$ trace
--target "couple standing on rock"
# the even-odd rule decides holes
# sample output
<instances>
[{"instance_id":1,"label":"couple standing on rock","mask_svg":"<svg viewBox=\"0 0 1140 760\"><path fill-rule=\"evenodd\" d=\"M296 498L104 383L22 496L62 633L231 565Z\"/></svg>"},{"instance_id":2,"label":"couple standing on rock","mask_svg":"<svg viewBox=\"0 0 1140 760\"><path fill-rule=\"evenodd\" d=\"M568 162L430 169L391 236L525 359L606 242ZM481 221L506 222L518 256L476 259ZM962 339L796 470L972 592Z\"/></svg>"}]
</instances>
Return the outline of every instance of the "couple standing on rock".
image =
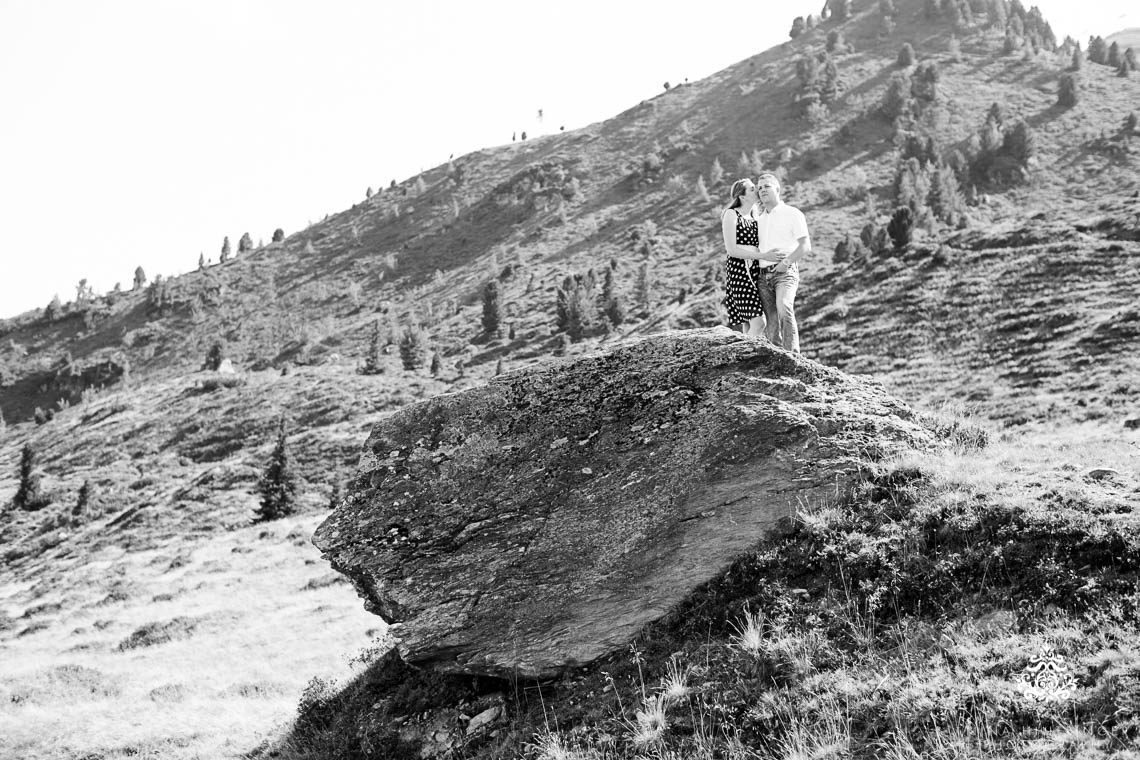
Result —
<instances>
[{"instance_id":1,"label":"couple standing on rock","mask_svg":"<svg viewBox=\"0 0 1140 760\"><path fill-rule=\"evenodd\" d=\"M812 251L805 218L801 211L780 201L780 182L774 174L761 174L756 183L747 178L737 180L731 188L732 204L722 213L722 232L727 253L725 305L730 325L743 325L745 334L765 338L789 351L799 352L799 336L794 310L794 301L799 282L797 262Z\"/></svg>"}]
</instances>

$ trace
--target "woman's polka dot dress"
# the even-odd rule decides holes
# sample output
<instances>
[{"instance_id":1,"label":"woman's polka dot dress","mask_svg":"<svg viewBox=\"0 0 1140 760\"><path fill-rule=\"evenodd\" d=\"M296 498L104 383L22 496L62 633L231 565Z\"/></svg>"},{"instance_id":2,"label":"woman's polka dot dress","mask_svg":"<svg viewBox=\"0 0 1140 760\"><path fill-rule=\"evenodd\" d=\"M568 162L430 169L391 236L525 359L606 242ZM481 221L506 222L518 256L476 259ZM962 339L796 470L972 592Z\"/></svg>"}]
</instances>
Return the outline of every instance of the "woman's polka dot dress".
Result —
<instances>
[{"instance_id":1,"label":"woman's polka dot dress","mask_svg":"<svg viewBox=\"0 0 1140 760\"><path fill-rule=\"evenodd\" d=\"M759 261L728 256L726 263L726 291L723 302L728 314L728 324L740 324L763 314L761 299L755 283L760 281L761 274ZM736 241L738 245L758 246L758 230L756 218L746 217L733 208L737 216L736 233Z\"/></svg>"}]
</instances>

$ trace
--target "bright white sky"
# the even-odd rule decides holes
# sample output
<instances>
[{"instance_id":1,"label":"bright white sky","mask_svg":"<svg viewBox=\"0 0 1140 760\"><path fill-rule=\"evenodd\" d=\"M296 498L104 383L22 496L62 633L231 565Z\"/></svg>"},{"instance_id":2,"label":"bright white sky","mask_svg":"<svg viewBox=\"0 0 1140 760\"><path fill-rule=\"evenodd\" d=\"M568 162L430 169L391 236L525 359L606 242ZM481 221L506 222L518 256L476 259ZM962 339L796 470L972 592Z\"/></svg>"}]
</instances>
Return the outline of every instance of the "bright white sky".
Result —
<instances>
[{"instance_id":1,"label":"bright white sky","mask_svg":"<svg viewBox=\"0 0 1140 760\"><path fill-rule=\"evenodd\" d=\"M200 252L216 261L224 236L268 241L277 226L288 234L364 198L366 187L380 188L473 150L510 141L512 131L538 135L601 121L661 91L663 83L696 80L785 40L794 16L819 12L824 0L787 0L771 5L664 0L580 0L560 4L515 0L0 0L0 318L46 305L57 292L66 303L83 277L100 293L119 282L129 288L135 267L167 276L195 269ZM1059 38L1107 34L1140 25L1140 3L1114 0L1026 0L1040 7ZM755 11L751 33L742 11Z\"/></svg>"}]
</instances>

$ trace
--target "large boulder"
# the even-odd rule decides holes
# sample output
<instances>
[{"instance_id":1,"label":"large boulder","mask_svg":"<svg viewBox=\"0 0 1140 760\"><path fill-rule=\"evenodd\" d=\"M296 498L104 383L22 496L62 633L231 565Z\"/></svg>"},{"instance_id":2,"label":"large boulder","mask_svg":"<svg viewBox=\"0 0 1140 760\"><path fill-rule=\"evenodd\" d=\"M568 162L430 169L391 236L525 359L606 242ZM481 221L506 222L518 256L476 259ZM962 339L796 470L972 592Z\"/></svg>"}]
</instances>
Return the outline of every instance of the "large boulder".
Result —
<instances>
[{"instance_id":1,"label":"large boulder","mask_svg":"<svg viewBox=\"0 0 1140 760\"><path fill-rule=\"evenodd\" d=\"M546 678L624 647L643 625L660 617L796 511L834 503L873 461L900 449L933 445L931 435L902 404L869 379L856 378L721 327L662 334L499 376L483 387L434 398L402 409L377 425L365 445L352 492L316 532L313 541L335 568L350 578L370 609L392 624L403 659L452 672Z\"/></svg>"}]
</instances>

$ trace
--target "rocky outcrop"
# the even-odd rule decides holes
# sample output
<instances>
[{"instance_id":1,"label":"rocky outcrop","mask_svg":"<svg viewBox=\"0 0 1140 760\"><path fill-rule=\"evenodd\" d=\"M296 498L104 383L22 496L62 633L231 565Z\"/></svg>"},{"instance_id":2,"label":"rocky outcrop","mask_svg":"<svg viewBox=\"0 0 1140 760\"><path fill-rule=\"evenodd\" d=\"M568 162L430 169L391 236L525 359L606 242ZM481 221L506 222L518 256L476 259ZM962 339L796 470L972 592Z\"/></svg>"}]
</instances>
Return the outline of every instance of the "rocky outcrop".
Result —
<instances>
[{"instance_id":1,"label":"rocky outcrop","mask_svg":"<svg viewBox=\"0 0 1140 760\"><path fill-rule=\"evenodd\" d=\"M369 609L393 624L403 659L449 671L545 678L623 647L641 627L659 617L797 510L833 503L874 460L903 448L932 445L932 435L874 381L850 376L723 328L663 334L614 346L601 352L511 372L482 387L407 406L376 426L364 447L353 491L316 532L314 542L336 569L350 577Z\"/></svg>"}]
</instances>

